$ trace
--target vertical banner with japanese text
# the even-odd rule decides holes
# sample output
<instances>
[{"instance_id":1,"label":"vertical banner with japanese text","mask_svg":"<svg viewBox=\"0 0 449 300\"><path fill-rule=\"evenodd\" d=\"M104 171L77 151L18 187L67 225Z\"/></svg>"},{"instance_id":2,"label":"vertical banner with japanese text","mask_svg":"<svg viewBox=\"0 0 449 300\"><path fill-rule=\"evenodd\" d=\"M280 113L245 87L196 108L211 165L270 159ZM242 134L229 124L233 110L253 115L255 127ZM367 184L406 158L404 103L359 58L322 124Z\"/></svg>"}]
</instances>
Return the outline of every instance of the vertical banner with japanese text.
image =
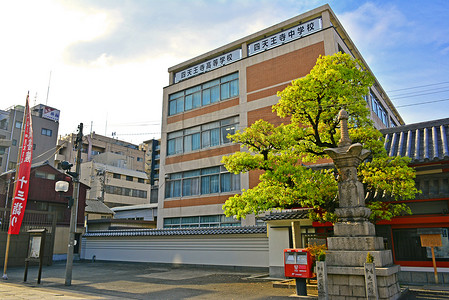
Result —
<instances>
[{"instance_id":1,"label":"vertical banner with japanese text","mask_svg":"<svg viewBox=\"0 0 449 300\"><path fill-rule=\"evenodd\" d=\"M29 105L29 98L27 95L25 111L22 136L22 146L20 152L20 160L17 166L18 169L16 181L13 201L11 209L10 225L9 227L8 234L19 234L26 206L28 196L30 173L32 159L33 143L33 136L31 115L31 111Z\"/></svg>"}]
</instances>

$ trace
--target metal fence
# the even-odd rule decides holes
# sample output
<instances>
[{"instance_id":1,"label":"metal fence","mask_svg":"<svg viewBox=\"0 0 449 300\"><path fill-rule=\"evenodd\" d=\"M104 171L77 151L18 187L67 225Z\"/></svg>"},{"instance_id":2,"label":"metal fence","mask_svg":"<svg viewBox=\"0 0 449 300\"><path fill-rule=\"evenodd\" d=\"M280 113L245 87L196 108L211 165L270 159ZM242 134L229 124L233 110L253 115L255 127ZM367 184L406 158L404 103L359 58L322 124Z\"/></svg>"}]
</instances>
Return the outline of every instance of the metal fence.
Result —
<instances>
[{"instance_id":1,"label":"metal fence","mask_svg":"<svg viewBox=\"0 0 449 300\"><path fill-rule=\"evenodd\" d=\"M19 235L11 235L11 240L8 263L9 266L23 266L24 262L28 254L29 242L30 234L26 231L33 229L41 229L45 228L47 230L45 247L43 261L45 265L51 265L52 263L53 252L56 230L56 212L26 210L24 216ZM7 240L10 217L10 209L6 208L0 208L0 246L0 263L4 261L6 249L5 245Z\"/></svg>"},{"instance_id":2,"label":"metal fence","mask_svg":"<svg viewBox=\"0 0 449 300\"><path fill-rule=\"evenodd\" d=\"M54 235L56 226L56 212L40 211L30 210L26 210L24 215L20 232L26 232L31 229L39 229L46 228L48 234ZM7 232L9 227L10 215L10 208L0 208L0 232Z\"/></svg>"}]
</instances>

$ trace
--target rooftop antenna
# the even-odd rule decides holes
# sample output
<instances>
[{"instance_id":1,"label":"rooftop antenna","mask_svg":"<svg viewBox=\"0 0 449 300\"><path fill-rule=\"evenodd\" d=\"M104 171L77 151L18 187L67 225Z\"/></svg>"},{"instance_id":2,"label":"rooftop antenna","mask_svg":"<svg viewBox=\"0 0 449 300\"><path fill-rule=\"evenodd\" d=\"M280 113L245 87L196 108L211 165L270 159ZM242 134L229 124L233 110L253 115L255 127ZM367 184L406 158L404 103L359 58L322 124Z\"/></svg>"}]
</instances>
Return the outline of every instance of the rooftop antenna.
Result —
<instances>
[{"instance_id":1,"label":"rooftop antenna","mask_svg":"<svg viewBox=\"0 0 449 300\"><path fill-rule=\"evenodd\" d=\"M107 136L107 125L108 113L106 113L106 117L105 128L105 136Z\"/></svg>"},{"instance_id":2,"label":"rooftop antenna","mask_svg":"<svg viewBox=\"0 0 449 300\"><path fill-rule=\"evenodd\" d=\"M37 96L37 91L34 98L34 105L32 106L36 106Z\"/></svg>"},{"instance_id":3,"label":"rooftop antenna","mask_svg":"<svg viewBox=\"0 0 449 300\"><path fill-rule=\"evenodd\" d=\"M48 102L49 91L50 87L51 75L52 71L50 71L49 78L47 93L46 100L46 106Z\"/></svg>"}]
</instances>

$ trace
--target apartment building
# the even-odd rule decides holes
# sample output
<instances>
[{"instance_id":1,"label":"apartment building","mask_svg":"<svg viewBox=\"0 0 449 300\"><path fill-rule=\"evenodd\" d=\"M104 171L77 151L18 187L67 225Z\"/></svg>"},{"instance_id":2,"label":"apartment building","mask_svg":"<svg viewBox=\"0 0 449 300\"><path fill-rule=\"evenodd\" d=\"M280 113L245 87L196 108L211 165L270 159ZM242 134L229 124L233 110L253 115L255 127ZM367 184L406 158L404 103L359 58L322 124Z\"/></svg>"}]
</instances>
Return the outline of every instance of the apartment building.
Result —
<instances>
[{"instance_id":1,"label":"apartment building","mask_svg":"<svg viewBox=\"0 0 449 300\"><path fill-rule=\"evenodd\" d=\"M97 155L105 153L116 154L120 155L122 159L115 159L115 166L143 172L145 171L145 155L144 151L140 150L138 145L112 138L100 135L93 132L84 136L81 157L81 162L89 162ZM55 159L55 167L57 167L63 160L75 164L76 156L75 144L76 134L70 134L58 139L58 150Z\"/></svg>"},{"instance_id":2,"label":"apartment building","mask_svg":"<svg viewBox=\"0 0 449 300\"><path fill-rule=\"evenodd\" d=\"M105 153L97 156L89 162L81 163L81 172L80 181L92 188L88 191L87 200L98 200L102 202L110 208L119 206L145 204L149 203L149 186L147 174L143 172L115 166L114 160L106 160L102 162L97 162L97 159L109 153ZM120 159L120 156L116 158Z\"/></svg>"},{"instance_id":3,"label":"apartment building","mask_svg":"<svg viewBox=\"0 0 449 300\"><path fill-rule=\"evenodd\" d=\"M80 181L91 187L87 195L87 200L100 201L110 208L120 206L145 204L149 203L149 196L150 186L147 174L145 172L145 151L141 150L138 145L93 133L83 136L83 144L81 152L81 172ZM76 137L75 133L61 138L58 143L59 150L55 160L55 165L58 166L63 160L75 164L76 153L74 143Z\"/></svg>"},{"instance_id":4,"label":"apartment building","mask_svg":"<svg viewBox=\"0 0 449 300\"><path fill-rule=\"evenodd\" d=\"M53 165L59 126L59 119L60 111L54 108L41 104L31 107L33 135L33 164L40 163L47 161ZM0 174L9 170L15 169L18 158L18 151L20 144L21 133L24 111L25 107L20 105L16 105L4 110L0 110Z\"/></svg>"},{"instance_id":5,"label":"apartment building","mask_svg":"<svg viewBox=\"0 0 449 300\"><path fill-rule=\"evenodd\" d=\"M154 204L158 202L158 188L159 180L160 158L160 140L152 139L145 141L138 146L141 150L145 151L145 172L147 173L151 187L150 196L150 203L154 203Z\"/></svg>"},{"instance_id":6,"label":"apartment building","mask_svg":"<svg viewBox=\"0 0 449 300\"><path fill-rule=\"evenodd\" d=\"M247 127L261 118L275 124L283 122L272 112L271 107L278 101L277 92L283 90L292 80L305 76L315 64L319 55L331 55L340 51L347 53L360 60L369 71L370 69L329 6L325 5L265 29L169 68L169 85L163 90L163 110L160 158L161 164L159 183L158 228L255 225L257 221L253 215L241 220L224 217L222 206L230 196L257 185L259 173L253 172L237 175L229 173L220 162L223 156L240 150L240 146L227 139L228 134ZM377 129L405 124L377 80L367 96L367 104L371 110L371 115Z\"/></svg>"}]
</instances>

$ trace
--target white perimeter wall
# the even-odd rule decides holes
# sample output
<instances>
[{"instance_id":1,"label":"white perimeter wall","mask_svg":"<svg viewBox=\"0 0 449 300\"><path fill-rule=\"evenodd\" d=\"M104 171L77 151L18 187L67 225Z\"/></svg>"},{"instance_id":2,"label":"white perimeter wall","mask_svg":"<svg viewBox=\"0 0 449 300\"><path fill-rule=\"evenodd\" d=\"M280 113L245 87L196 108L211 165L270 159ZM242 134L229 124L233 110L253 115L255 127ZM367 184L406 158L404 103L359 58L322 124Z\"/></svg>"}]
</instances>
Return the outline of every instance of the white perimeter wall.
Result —
<instances>
[{"instance_id":1,"label":"white perimeter wall","mask_svg":"<svg viewBox=\"0 0 449 300\"><path fill-rule=\"evenodd\" d=\"M188 236L184 235L174 236L139 236L133 237L127 236L119 237L83 237L81 253L81 258L89 260L94 256L98 260L179 264L190 264L211 265L257 267L269 267L269 248L267 234L227 234L225 235L198 235Z\"/></svg>"}]
</instances>

